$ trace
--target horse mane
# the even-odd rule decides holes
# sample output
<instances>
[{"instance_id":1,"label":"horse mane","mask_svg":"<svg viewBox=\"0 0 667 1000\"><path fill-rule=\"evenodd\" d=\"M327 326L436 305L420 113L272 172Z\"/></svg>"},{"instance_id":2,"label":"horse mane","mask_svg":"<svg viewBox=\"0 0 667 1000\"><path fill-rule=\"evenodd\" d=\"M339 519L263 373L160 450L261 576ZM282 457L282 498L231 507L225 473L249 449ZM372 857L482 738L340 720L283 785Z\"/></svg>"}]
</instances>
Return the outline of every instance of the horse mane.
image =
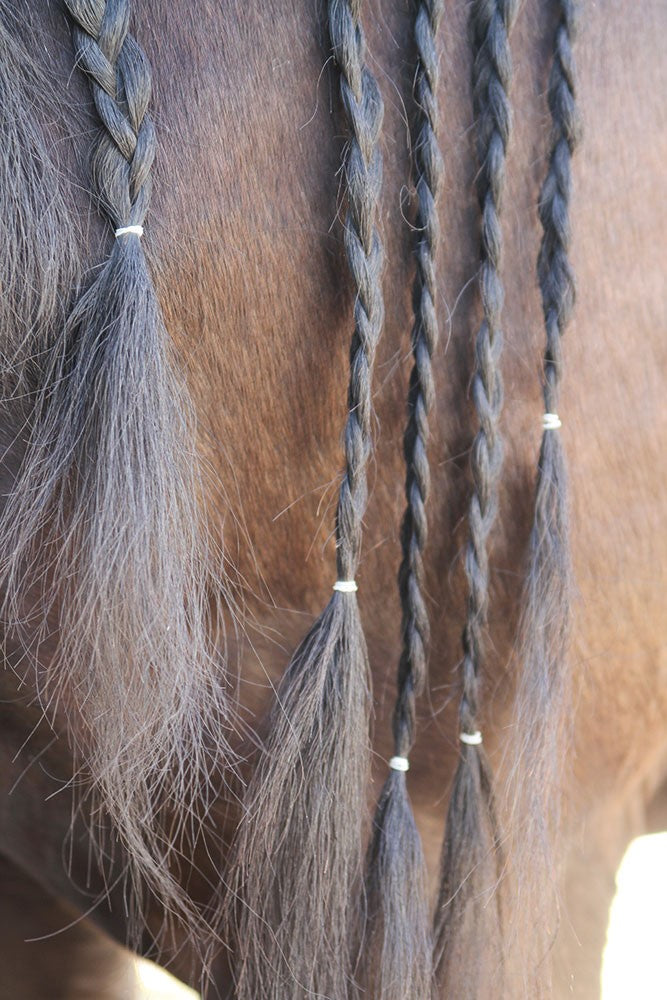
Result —
<instances>
[{"instance_id":1,"label":"horse mane","mask_svg":"<svg viewBox=\"0 0 667 1000\"><path fill-rule=\"evenodd\" d=\"M2 169L19 173L2 185L3 197L21 196L6 213L16 232L11 253L3 258L3 286L10 294L3 330L6 392L4 406L14 429L5 451L5 467L15 467L0 517L2 614L8 634L34 656L37 692L49 717L65 716L78 765L91 784L91 816L103 808L127 857L128 893L138 916L146 887L196 930L203 921L173 872L180 856L188 856L214 796L210 784L216 762L234 767L228 738L233 717L218 649L219 560L207 534L202 510L205 490L196 455L193 410L164 325L138 233L148 211L155 134L147 109L152 81L146 56L128 31L129 4L67 2L77 65L88 78L100 125L91 153L92 197L107 223L103 263L90 273L74 255L76 227L47 141L30 112L51 91L21 44L17 15L3 6L2 89L15 113ZM56 627L59 637L56 655L44 664L41 653Z\"/></svg>"},{"instance_id":2,"label":"horse mane","mask_svg":"<svg viewBox=\"0 0 667 1000\"><path fill-rule=\"evenodd\" d=\"M328 0L327 22L348 141L343 152L346 258L355 293L342 475L335 524L337 562L330 600L299 645L284 672L243 802L235 839L208 908L194 899L180 877L198 838L219 839L209 815L224 783L238 779L234 740L241 727L222 652L226 586L220 554L206 525L207 484L196 448L196 416L160 308L140 237L149 212L155 132L150 115L151 69L130 28L130 2L64 0L73 38L73 62L87 79L100 130L92 142L90 200L102 218L101 259L93 264L71 202L71 179L60 173L49 136L48 109L63 104L22 43L18 13L0 0L0 94L3 111L0 185L7 252L0 261L0 345L4 399L4 500L0 515L0 606L6 634L22 647L47 717L65 721L91 816L100 813L122 843L138 934L145 897L157 898L167 916L185 924L208 962L216 948L227 946L238 999L371 996L379 1000L427 1000L435 993L478 997L486 987L474 971L482 945L501 996L504 953L525 950L523 990L532 990L548 943L513 918L541 883L536 873L551 867L569 695L566 661L570 592L567 478L556 418L562 366L561 340L575 300L569 258L570 161L579 137L572 52L576 12L570 0L553 0L558 12L548 98L552 127L551 154L538 205L543 236L537 267L547 340L543 371L545 422L537 472L518 648L511 744L496 780L483 745L485 636L490 604L489 569L501 478L502 194L511 119L510 36L515 0L473 0L471 7L472 92L477 137L481 318L471 376L475 417L465 565L467 593L457 737L461 750L449 800L436 905L431 913L420 837L409 797L409 758L416 732L416 703L427 682L430 629L424 585L430 479L427 445L435 394L431 362L437 349L438 203L442 172L438 118L437 34L443 17L442 0L414 4L413 172L415 188L412 359L404 439L405 499L398 579L402 618L392 758L367 837L370 690L368 659L356 594L371 459L374 360L384 321L380 224L382 100L365 42L361 0Z\"/></svg>"}]
</instances>

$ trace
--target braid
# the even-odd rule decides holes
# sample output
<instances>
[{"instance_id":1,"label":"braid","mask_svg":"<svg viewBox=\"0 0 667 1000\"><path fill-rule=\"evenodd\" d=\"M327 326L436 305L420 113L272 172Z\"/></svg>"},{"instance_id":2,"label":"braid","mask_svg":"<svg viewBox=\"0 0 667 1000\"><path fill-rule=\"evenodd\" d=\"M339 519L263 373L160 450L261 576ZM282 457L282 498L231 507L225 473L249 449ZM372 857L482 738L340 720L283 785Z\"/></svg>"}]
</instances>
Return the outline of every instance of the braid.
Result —
<instances>
[{"instance_id":1,"label":"braid","mask_svg":"<svg viewBox=\"0 0 667 1000\"><path fill-rule=\"evenodd\" d=\"M97 0L86 2L79 0L65 0L65 5L74 22L72 33L77 63L89 78L96 108L104 128L99 135L93 161L93 180L100 205L115 228L142 224L148 208L151 187L150 172L155 154L155 136L152 122L147 113L151 90L150 71L143 51L128 33L130 6L129 0Z\"/></svg>"},{"instance_id":2,"label":"braid","mask_svg":"<svg viewBox=\"0 0 667 1000\"><path fill-rule=\"evenodd\" d=\"M194 935L196 918L170 870L169 860L180 847L160 831L161 807L165 786L180 820L195 813L212 751L233 760L225 738L230 726L208 634L207 542L197 502L203 488L197 472L189 399L170 362L170 346L140 240L150 196L150 172L155 152L155 134L147 111L151 90L150 64L128 31L129 0L66 0L77 63L89 79L101 126L92 155L93 194L116 234L109 256L75 304L63 333L44 363L42 383L35 395L26 454L0 524L3 552L2 575L9 598L8 617L16 619L33 573L39 574L44 621L58 599L59 646L45 683L59 688L44 693L44 701L61 698L77 714L73 731L117 830L123 838L136 878L144 877L171 911L183 906ZM43 572L44 553L50 553L54 564Z\"/></svg>"},{"instance_id":3,"label":"braid","mask_svg":"<svg viewBox=\"0 0 667 1000\"><path fill-rule=\"evenodd\" d=\"M382 179L382 164L378 141L383 115L383 105L375 80L364 64L365 42L359 19L361 0L331 0L329 7L329 27L333 51L340 70L341 96L351 134L351 140L344 166L348 204L344 235L347 257L355 288L354 329L350 352L350 376L348 392L348 416L344 432L345 472L340 488L336 521L337 563L339 580L353 580L359 563L362 521L367 501L367 462L372 450L371 429L371 378L375 354L384 318L384 309L381 282L383 252L375 220Z\"/></svg>"},{"instance_id":4,"label":"braid","mask_svg":"<svg viewBox=\"0 0 667 1000\"><path fill-rule=\"evenodd\" d=\"M430 471L427 454L429 430L428 417L434 403L435 393L431 361L439 336L436 308L437 295L435 261L439 239L439 224L436 204L442 171L442 160L436 134L438 109L436 96L438 71L435 37L444 6L442 0L430 0L419 5L415 26L415 35L419 54L415 93L419 114L418 133L414 148L418 205L416 219L416 272L413 296L415 321L412 333L412 351L414 360L408 392L408 421L404 437L404 450L406 465L406 506L401 535L403 557L399 573L403 641L398 678L399 693L394 718L395 753L406 757L414 741L415 715L415 697L421 693L425 684L426 660L430 634L428 614L422 593L423 579L423 558L427 537L426 503L430 492Z\"/></svg>"},{"instance_id":5,"label":"braid","mask_svg":"<svg viewBox=\"0 0 667 1000\"><path fill-rule=\"evenodd\" d=\"M367 497L367 465L371 451L371 396L373 364L384 315L381 281L383 250L375 221L383 171L378 143L384 110L377 84L365 64L365 40L360 20L361 0L330 0L328 7L329 34L339 71L342 102L351 136L344 162L347 203L344 241L355 292L354 327L350 352L349 411L344 434L345 469L340 488L336 518L338 580L330 601L296 651L279 686L265 747L247 789L247 817L239 826L232 865L239 903L229 917L239 956L236 990L240 1000L301 998L305 993L343 998L349 991L351 945L357 932L353 889L361 869L362 824L369 767L369 668L355 591Z\"/></svg>"},{"instance_id":6,"label":"braid","mask_svg":"<svg viewBox=\"0 0 667 1000\"><path fill-rule=\"evenodd\" d=\"M575 4L570 0L557 0L560 16L556 30L548 96L552 125L551 148L546 176L539 196L538 213L544 231L536 264L546 332L543 378L545 410L551 417L545 424L539 457L528 570L520 625L522 670L517 691L514 726L517 762L530 757L530 783L520 779L518 767L513 774L513 827L518 833L513 849L514 863L519 880L529 859L533 872L537 858L543 857L545 877L540 886L539 899L530 905L531 925L521 936L529 954L540 959L549 943L538 938L551 923L546 914L542 917L539 908L549 906L549 873L553 871L553 858L544 855L558 830L559 794L568 736L567 708L571 703L569 670L564 669L570 622L571 564L569 549L569 521L567 472L557 413L562 372L561 339L572 312L576 292L568 254L570 238L569 213L571 182L571 159L579 140L580 124L575 101L575 75L572 49L575 33Z\"/></svg>"},{"instance_id":7,"label":"braid","mask_svg":"<svg viewBox=\"0 0 667 1000\"><path fill-rule=\"evenodd\" d=\"M481 264L479 285L484 316L476 340L472 393L480 427L472 445L471 462L473 489L469 512L469 537L465 558L468 593L466 622L463 634L462 692L459 710L459 729L462 739L460 756L449 805L443 849L441 886L436 917L436 955L439 974L446 979L449 956L459 961L468 904L481 912L487 865L497 850L498 832L489 765L478 731L479 686L483 660L483 637L488 615L489 593L488 539L497 513L499 480L502 460L502 442L498 427L502 401L502 382L499 364L502 345L501 319L503 292L500 274L502 239L499 217L511 120L508 92L511 74L509 33L516 9L516 0L475 0L472 6L471 29L473 49L473 105L476 118L477 152L480 166L477 191L481 214ZM459 891L466 882L466 892Z\"/></svg>"},{"instance_id":8,"label":"braid","mask_svg":"<svg viewBox=\"0 0 667 1000\"><path fill-rule=\"evenodd\" d=\"M571 180L571 158L579 137L579 123L575 102L574 62L571 48L575 30L575 10L572 0L559 0L560 20L556 33L554 57L550 77L548 98L552 121L552 146L548 171L541 191L538 213L544 231L538 258L538 277L542 296L547 342L544 364L544 398L546 413L556 413L562 372L561 337L570 319L575 297L574 281L567 254L570 240L569 221L569 207ZM544 438L559 442L560 437L545 431Z\"/></svg>"},{"instance_id":9,"label":"braid","mask_svg":"<svg viewBox=\"0 0 667 1000\"><path fill-rule=\"evenodd\" d=\"M466 623L463 635L463 689L460 710L461 731L468 734L476 733L479 677L483 654L483 634L488 614L489 589L488 538L497 513L498 489L502 459L502 442L498 427L503 393L499 362L502 349L501 315L503 302L503 290L499 274L502 245L499 213L505 168L505 158L510 128L510 107L507 93L510 80L508 32L513 9L512 3L501 0L497 3L477 3L473 5L473 31L477 46L474 62L474 104L477 117L477 146L480 165L478 192L482 221L480 289L484 317L477 336L472 392L480 427L472 445L471 464L473 487L469 515L469 535L465 564L469 592ZM472 756L480 756L480 751L473 751Z\"/></svg>"},{"instance_id":10,"label":"braid","mask_svg":"<svg viewBox=\"0 0 667 1000\"><path fill-rule=\"evenodd\" d=\"M402 612L402 647L398 671L398 693L393 720L394 750L396 761L406 761L415 739L416 701L425 684L430 622L422 591L424 574L423 559L427 538L426 505L430 489L430 471L427 450L429 432L428 418L435 399L432 358L438 339L435 260L439 238L437 199L443 165L437 138L438 117L437 92L439 71L435 37L445 4L438 0L427 0L417 5L414 31L417 50L417 65L414 88L417 111L413 150L417 192L416 233L416 270L413 293L414 324L412 331L413 366L408 389L408 419L404 436L406 507L401 529L402 557L398 581ZM425 869L421 843L407 793L405 771L391 767L378 802L368 860L367 887L370 935L382 933L381 954L375 958L373 945L366 941L370 962L379 965L370 993L383 1000L396 1000L408 996L415 999L430 997L432 944L428 921Z\"/></svg>"}]
</instances>

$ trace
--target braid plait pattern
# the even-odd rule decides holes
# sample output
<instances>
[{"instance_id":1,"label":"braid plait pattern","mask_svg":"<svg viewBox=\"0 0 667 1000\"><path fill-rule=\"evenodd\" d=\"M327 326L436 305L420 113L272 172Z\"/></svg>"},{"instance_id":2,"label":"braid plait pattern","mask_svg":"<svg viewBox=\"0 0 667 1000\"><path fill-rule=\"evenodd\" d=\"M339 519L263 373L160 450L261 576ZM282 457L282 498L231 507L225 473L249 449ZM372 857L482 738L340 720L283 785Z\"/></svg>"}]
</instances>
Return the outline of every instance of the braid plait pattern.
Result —
<instances>
[{"instance_id":1,"label":"braid plait pattern","mask_svg":"<svg viewBox=\"0 0 667 1000\"><path fill-rule=\"evenodd\" d=\"M502 250L502 237L499 216L505 171L505 160L511 125L511 112L508 94L511 72L509 33L516 7L515 0L474 3L471 26L475 50L473 68L473 103L477 124L477 152L480 166L477 191L481 214L481 263L479 283L483 317L476 340L472 395L480 426L472 445L471 462L473 489L469 512L469 539L464 560L469 592L466 623L463 635L462 697L460 707L461 732L472 734L477 728L478 690L484 631L488 613L489 589L488 538L497 514L499 481L503 452L502 442L498 427L503 397L502 379L499 364L502 347L501 315L504 295L499 273Z\"/></svg>"},{"instance_id":2,"label":"braid plait pattern","mask_svg":"<svg viewBox=\"0 0 667 1000\"><path fill-rule=\"evenodd\" d=\"M97 198L114 227L143 224L150 198L150 173L155 154L155 135L152 121L147 112L151 94L150 69L142 49L128 32L130 9L129 0L65 0L67 9L74 22L73 39L77 63L89 78L96 108L103 126L93 157L92 170Z\"/></svg>"},{"instance_id":3,"label":"braid plait pattern","mask_svg":"<svg viewBox=\"0 0 667 1000\"><path fill-rule=\"evenodd\" d=\"M580 122L575 101L575 71L572 47L575 35L575 5L569 0L560 0L560 19L556 32L553 62L549 80L548 100L552 121L552 146L548 170L540 195L538 212L543 232L537 267L545 320L547 343L544 361L544 395L546 412L557 412L562 365L561 350L561 337L570 319L575 300L575 283L568 256L570 238L569 207L571 184L571 159L580 138Z\"/></svg>"},{"instance_id":4,"label":"braid plait pattern","mask_svg":"<svg viewBox=\"0 0 667 1000\"><path fill-rule=\"evenodd\" d=\"M429 416L436 395L431 361L438 341L436 259L439 232L437 198L443 167L437 140L438 115L437 92L439 72L436 35L445 5L439 0L414 4L414 33L416 56L414 83L415 112L412 128L412 157L417 201L414 226L415 256L411 342L413 362L408 389L406 425L403 446L406 468L405 492L406 505L401 528L402 559L397 578L402 611L401 642L397 681L397 697L393 717L394 755L376 807L367 859L365 886L366 928L360 978L367 994L381 1000L401 1000L406 996L419 1000L431 997L433 944L427 901L427 880L421 840L408 794L406 774L416 727L416 698L425 685L429 639L429 618L424 596L424 555L428 530L426 508L430 487L430 471L428 458Z\"/></svg>"},{"instance_id":5,"label":"braid plait pattern","mask_svg":"<svg viewBox=\"0 0 667 1000\"><path fill-rule=\"evenodd\" d=\"M379 142L384 109L377 84L366 66L360 0L330 0L327 7L329 34L337 69L348 140L342 159L346 208L344 246L353 286L354 314L349 360L348 409L344 431L344 471L340 485L336 515L337 580L329 601L293 654L279 684L261 754L243 798L248 820L239 825L235 847L233 903L226 918L241 955L235 995L241 1000L299 1000L303 995L341 997L349 995L357 928L355 924L355 889L363 864L363 818L370 760L368 733L370 708L368 655L353 581L360 559L363 521L367 500L367 467L372 448L372 381L374 361L384 316L381 280L383 249L376 222L383 173Z\"/></svg>"},{"instance_id":6,"label":"braid plait pattern","mask_svg":"<svg viewBox=\"0 0 667 1000\"><path fill-rule=\"evenodd\" d=\"M481 216L481 260L479 283L483 315L476 339L472 394L479 425L471 451L472 492L469 511L469 533L464 563L468 586L466 620L462 636L463 658L459 714L460 754L449 802L441 864L441 880L435 919L435 964L437 978L445 996L454 990L461 969L468 970L469 996L483 995L486 989L476 965L474 943L481 935L494 949L501 937L501 915L497 895L483 903L491 887L497 884L503 865L500 832L490 765L478 729L478 697L489 602L489 572L488 539L497 514L499 483L503 450L498 425L503 399L501 371L503 286L500 277L502 246L500 212L511 123L509 88L511 77L509 34L517 4L512 0L474 0L471 11L471 42L473 49L473 110L475 115L478 163L477 193ZM474 925L476 933L471 937L465 930Z\"/></svg>"},{"instance_id":7,"label":"braid plait pattern","mask_svg":"<svg viewBox=\"0 0 667 1000\"><path fill-rule=\"evenodd\" d=\"M347 198L347 212L344 235L346 253L355 288L354 329L350 350L350 378L348 392L348 414L344 434L345 470L339 493L336 524L338 574L340 579L353 579L359 562L363 517L367 500L367 464L372 448L371 430L372 410L371 392L374 358L384 319L384 309L381 282L383 250L376 224L377 207L382 183L382 161L378 143L383 117L383 103L376 81L365 65L365 41L360 19L361 2L333 0L328 7L329 29L334 56L340 71L340 88L343 106L351 135L344 166Z\"/></svg>"},{"instance_id":8,"label":"braid plait pattern","mask_svg":"<svg viewBox=\"0 0 667 1000\"><path fill-rule=\"evenodd\" d=\"M435 39L445 5L439 0L420 3L415 22L415 39L418 57L414 91L418 111L414 149L417 203L416 221L416 272L413 293L414 324L412 331L413 364L408 391L408 420L404 437L406 472L405 494L407 503L401 529L402 557L398 580L402 612L402 647L398 675L399 693L394 715L395 754L406 757L414 741L415 721L415 699L424 688L430 631L428 613L423 595L423 557L428 531L426 506L430 490L430 471L427 450L429 431L428 419L435 397L432 360L439 336L436 306L436 281L435 260L440 234L436 204L443 171L442 157L437 139L437 91L439 70Z\"/></svg>"},{"instance_id":9,"label":"braid plait pattern","mask_svg":"<svg viewBox=\"0 0 667 1000\"><path fill-rule=\"evenodd\" d=\"M563 436L557 426L544 428L537 467L534 509L519 635L522 663L515 696L515 731L518 759L531 759L530 782L521 777L517 768L511 793L513 804L512 827L523 831L512 848L514 870L521 873L538 864L547 877L554 868L554 853L562 825L559 790L563 784L571 731L571 715L573 674L568 659L572 613L573 571L570 544L568 475ZM554 6L558 12L547 96L551 120L550 154L537 206L543 233L537 261L537 276L541 294L546 337L542 377L545 413L557 414L563 370L562 337L572 313L575 296L574 278L568 257L570 234L571 160L580 140L580 122L575 99L576 90L573 52L576 6L571 0L556 0ZM547 891L541 886L530 902L531 923L521 935L526 955L547 952L549 944L544 932L558 906L554 892ZM529 825L521 818L531 816Z\"/></svg>"},{"instance_id":10,"label":"braid plait pattern","mask_svg":"<svg viewBox=\"0 0 667 1000\"><path fill-rule=\"evenodd\" d=\"M39 380L31 402L30 424L16 494L20 517L8 506L3 513L3 552L16 552L7 574L23 588L27 553L38 552L49 586L40 597L45 615L56 614L58 645L46 678L45 703L58 702L64 687L77 722L69 731L90 780L90 791L127 851L127 885L150 887L170 915L179 912L193 932L203 926L194 903L174 876L171 861L187 838L185 817L192 817L208 780L210 761L219 743L224 758L229 751L222 720L233 713L223 688L211 682L214 661L210 636L212 594L209 537L200 509L200 470L193 444L194 413L181 373L171 362L171 344L139 236L149 205L156 140L148 109L151 93L151 70L143 51L129 34L129 0L64 0L76 67L87 77L95 108L86 94L79 109L92 126L92 198L114 230L133 228L112 241L104 261L92 268L93 246L78 249L90 275L79 283L62 327L40 360ZM128 905L132 939L141 921L139 894Z\"/></svg>"}]
</instances>

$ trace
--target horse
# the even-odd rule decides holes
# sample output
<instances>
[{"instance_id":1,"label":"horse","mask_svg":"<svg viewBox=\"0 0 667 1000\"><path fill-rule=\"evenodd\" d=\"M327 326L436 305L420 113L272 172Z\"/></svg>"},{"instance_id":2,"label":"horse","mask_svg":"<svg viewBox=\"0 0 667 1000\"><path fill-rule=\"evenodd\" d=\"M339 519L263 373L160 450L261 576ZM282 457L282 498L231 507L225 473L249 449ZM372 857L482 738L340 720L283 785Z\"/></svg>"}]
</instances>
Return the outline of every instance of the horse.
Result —
<instances>
[{"instance_id":1,"label":"horse","mask_svg":"<svg viewBox=\"0 0 667 1000\"><path fill-rule=\"evenodd\" d=\"M614 874L631 838L663 826L667 768L662 590L666 552L664 368L663 203L655 197L665 156L663 5L605 5L503 0L384 2L169 4L156 0L0 1L2 445L0 534L3 642L0 821L2 998L133 997L132 954L152 957L207 996L254 998L596 997Z\"/></svg>"}]
</instances>

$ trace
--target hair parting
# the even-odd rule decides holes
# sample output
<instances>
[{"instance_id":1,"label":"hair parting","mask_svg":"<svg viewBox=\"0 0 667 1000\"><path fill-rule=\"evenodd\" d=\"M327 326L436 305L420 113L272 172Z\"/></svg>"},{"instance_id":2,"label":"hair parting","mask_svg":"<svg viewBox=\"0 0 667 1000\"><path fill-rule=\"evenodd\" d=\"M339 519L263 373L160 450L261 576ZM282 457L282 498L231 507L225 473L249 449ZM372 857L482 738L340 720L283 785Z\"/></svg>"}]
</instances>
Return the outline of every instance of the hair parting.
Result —
<instances>
[{"instance_id":1,"label":"hair parting","mask_svg":"<svg viewBox=\"0 0 667 1000\"><path fill-rule=\"evenodd\" d=\"M238 900L231 923L237 954L236 994L240 1000L301 998L306 994L343 998L348 992L357 909L354 890L362 868L362 827L369 768L369 667L355 590L351 585L335 590L328 604L297 649L279 685L266 742L248 787L232 865L233 885ZM342 103L351 135L344 161L347 202L344 242L355 289L347 420L344 435L345 469L339 492L336 520L337 580L354 581L360 557L363 518L367 501L367 465L371 452L371 389L374 358L384 319L381 283L383 251L376 223L383 168L378 144L384 108L375 79L366 65L360 0L329 0L328 31L339 72Z\"/></svg>"},{"instance_id":2,"label":"hair parting","mask_svg":"<svg viewBox=\"0 0 667 1000\"><path fill-rule=\"evenodd\" d=\"M557 419L545 422L539 458L528 566L519 631L521 667L515 705L514 740L517 759L509 784L512 842L512 863L522 898L522 908L531 914L530 926L516 932L534 967L544 957L556 928L550 908L553 903L553 851L559 825L559 795L569 739L570 673L565 664L570 627L571 563L569 549L568 485L563 445ZM576 6L571 0L557 0L558 16L548 90L548 101L552 125L549 163L537 206L543 233L537 264L546 335L543 369L543 393L546 414L557 416L563 365L561 340L570 319L575 299L574 278L568 257L570 230L571 159L580 138L580 121L576 105L575 70L572 48L575 36ZM529 889L521 875L528 865L533 877L538 865L543 871L538 899L526 899ZM531 762L529 782L518 764L529 757Z\"/></svg>"},{"instance_id":3,"label":"hair parting","mask_svg":"<svg viewBox=\"0 0 667 1000\"><path fill-rule=\"evenodd\" d=\"M497 513L502 447L499 424L502 401L500 358L502 347L501 321L503 290L500 275L502 236L499 217L511 120L509 90L511 75L509 36L517 5L515 0L475 0L472 5L470 26L473 49L473 109L475 114L479 168L477 187L481 216L481 263L479 285L484 316L476 340L472 393L479 424L470 455L473 487L469 511L469 538L465 555L465 569L468 585L467 615L463 634L462 691L459 709L460 752L448 810L442 857L441 882L435 919L437 975L444 992L465 980L469 997L479 996L475 955L480 934L484 936L490 953L498 943L500 915L496 901L489 901L498 881L500 836L490 766L482 743L478 741L480 676L483 668L483 647L489 600L489 538Z\"/></svg>"},{"instance_id":4,"label":"hair parting","mask_svg":"<svg viewBox=\"0 0 667 1000\"><path fill-rule=\"evenodd\" d=\"M88 78L101 126L91 157L94 198L113 230L131 229L115 238L109 256L74 305L60 334L48 347L32 397L23 459L0 519L3 616L39 657L39 644L58 624L58 654L38 678L43 703L66 710L75 749L126 849L132 895L138 908L144 880L169 909L185 911L194 934L197 921L185 893L169 870L180 848L167 831L178 815L181 829L206 807L213 760L232 762L226 736L232 722L219 661L212 648L211 604L220 584L208 578L210 549L198 514L202 490L197 470L191 409L184 386L174 372L168 339L138 233L148 209L155 136L148 112L151 76L147 58L128 31L130 6L127 0L66 0L77 64Z\"/></svg>"},{"instance_id":5,"label":"hair parting","mask_svg":"<svg viewBox=\"0 0 667 1000\"><path fill-rule=\"evenodd\" d=\"M398 581L402 612L402 646L397 677L398 693L393 719L394 755L406 762L415 738L416 700L425 686L430 629L428 612L423 594L424 573L423 560L428 531L426 507L430 489L430 471L427 450L429 432L428 419L434 403L435 390L431 360L438 341L436 259L439 236L437 200L443 166L437 137L438 119L437 91L439 72L436 37L444 6L440 0L417 3L414 29L417 57L414 91L416 114L413 150L417 200L415 227L416 270L413 289L414 322L411 336L413 361L408 393L408 417L404 437L406 506L401 529L402 557ZM423 852L407 790L407 772L391 766L378 801L367 862L366 882L368 927L364 940L364 962L370 995L380 1000L426 1000L432 992L432 943Z\"/></svg>"}]
</instances>

